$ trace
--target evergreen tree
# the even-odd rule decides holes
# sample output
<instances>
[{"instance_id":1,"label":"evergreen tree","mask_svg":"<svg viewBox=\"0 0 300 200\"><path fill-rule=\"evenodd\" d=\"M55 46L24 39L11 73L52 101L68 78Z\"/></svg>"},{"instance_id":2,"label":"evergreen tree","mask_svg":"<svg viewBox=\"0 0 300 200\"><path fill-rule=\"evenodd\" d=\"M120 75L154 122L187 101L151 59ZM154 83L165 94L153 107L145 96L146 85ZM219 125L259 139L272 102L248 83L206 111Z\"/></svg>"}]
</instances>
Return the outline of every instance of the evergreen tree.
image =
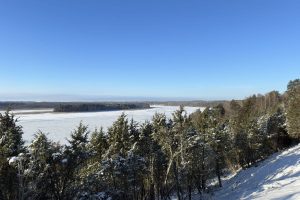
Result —
<instances>
[{"instance_id":1,"label":"evergreen tree","mask_svg":"<svg viewBox=\"0 0 300 200\"><path fill-rule=\"evenodd\" d=\"M90 140L89 147L88 145L89 150L95 159L97 159L97 161L101 161L105 153L108 148L108 140L107 136L104 131L102 127L101 126L100 130L95 129L95 131L91 134L91 138Z\"/></svg>"},{"instance_id":2,"label":"evergreen tree","mask_svg":"<svg viewBox=\"0 0 300 200\"><path fill-rule=\"evenodd\" d=\"M227 158L227 153L230 149L230 137L228 127L228 122L225 117L225 110L223 106L222 105L218 105L210 110L209 127L208 132L211 132L208 136L209 140L208 142L214 152L215 162L215 172L217 176L220 188L221 187L222 187L221 177L222 173L222 170L225 166L225 161Z\"/></svg>"},{"instance_id":3,"label":"evergreen tree","mask_svg":"<svg viewBox=\"0 0 300 200\"><path fill-rule=\"evenodd\" d=\"M287 90L286 104L287 120L287 129L290 136L300 141L300 79L295 79L297 80L291 81L289 82Z\"/></svg>"},{"instance_id":4,"label":"evergreen tree","mask_svg":"<svg viewBox=\"0 0 300 200\"><path fill-rule=\"evenodd\" d=\"M24 152L24 142L22 139L22 133L23 135L22 127L18 125L17 124L18 121L12 113L8 110L3 114L0 113L0 152L1 156L3 156L7 158L9 157L18 156L19 153Z\"/></svg>"},{"instance_id":5,"label":"evergreen tree","mask_svg":"<svg viewBox=\"0 0 300 200\"><path fill-rule=\"evenodd\" d=\"M14 165L9 165L9 161L15 160L17 161L19 160L18 156L24 151L24 142L22 138L23 131L21 126L17 125L17 120L13 114L9 110L2 114L0 112L0 197L2 196L3 199L15 199L20 198L23 194L22 189L24 188L19 187L21 183L18 177L18 164Z\"/></svg>"},{"instance_id":6,"label":"evergreen tree","mask_svg":"<svg viewBox=\"0 0 300 200\"><path fill-rule=\"evenodd\" d=\"M55 151L52 145L51 141L49 141L46 135L40 131L34 136L32 143L28 146L29 150L29 154L28 161L26 168L27 168L25 176L26 176L27 188L27 192L26 196L35 199L53 199L53 195L49 189L51 186L51 165L53 164L52 159L52 155Z\"/></svg>"},{"instance_id":7,"label":"evergreen tree","mask_svg":"<svg viewBox=\"0 0 300 200\"><path fill-rule=\"evenodd\" d=\"M253 132L254 131L253 127L255 120L257 116L257 112L256 103L257 98L254 94L254 96L248 98L242 102L242 106L241 107L238 111L237 115L233 116L231 120L231 131L233 132L234 136L234 144L236 148L236 156L238 159L239 164L243 167L248 167L253 163L255 162L254 157L252 156L254 152L252 151L250 142L249 131L251 128ZM252 132L252 136L255 136L256 133Z\"/></svg>"},{"instance_id":8,"label":"evergreen tree","mask_svg":"<svg viewBox=\"0 0 300 200\"><path fill-rule=\"evenodd\" d=\"M139 140L137 144L137 150L138 154L142 156L145 160L148 168L144 178L144 183L147 194L145 195L149 196L149 199L158 199L163 198L164 194L163 182L166 169L166 157L162 150L160 145L153 138L153 126L149 122L145 122L141 127L140 133Z\"/></svg>"},{"instance_id":9,"label":"evergreen tree","mask_svg":"<svg viewBox=\"0 0 300 200\"><path fill-rule=\"evenodd\" d=\"M174 121L170 120L167 122L166 116L163 114L155 114L152 120L153 122L153 137L156 142L161 146L163 151L166 155L168 160L168 166L165 174L164 187L168 186L167 185L170 180L170 174L172 171L172 166L175 173L176 169L177 171L175 162L180 153L178 150L179 142L178 143L178 138L175 137L175 133L172 128L173 126L173 122ZM176 174L173 175L176 176Z\"/></svg>"},{"instance_id":10,"label":"evergreen tree","mask_svg":"<svg viewBox=\"0 0 300 200\"><path fill-rule=\"evenodd\" d=\"M125 157L128 150L131 148L130 143L130 139L129 126L128 121L125 114L123 112L122 114L113 124L108 130L108 141L110 148L109 146L108 156L110 157L117 156L121 155L119 156Z\"/></svg>"},{"instance_id":11,"label":"evergreen tree","mask_svg":"<svg viewBox=\"0 0 300 200\"><path fill-rule=\"evenodd\" d=\"M269 153L269 154L275 151L275 152L280 150L289 146L291 141L288 135L286 124L286 116L284 112L283 108L279 108L276 113L273 114L268 118L266 126L266 130L268 137L269 139L270 137L270 144L269 144L271 149Z\"/></svg>"},{"instance_id":12,"label":"evergreen tree","mask_svg":"<svg viewBox=\"0 0 300 200\"><path fill-rule=\"evenodd\" d=\"M89 135L88 127L84 125L81 121L79 125L71 134L71 139L67 140L70 144L63 148L59 148L55 154L53 154L53 164L51 170L51 175L53 192L56 199L70 199L77 195L81 192L82 184L80 175L80 171L85 165L90 154L88 150L88 133Z\"/></svg>"},{"instance_id":13,"label":"evergreen tree","mask_svg":"<svg viewBox=\"0 0 300 200\"><path fill-rule=\"evenodd\" d=\"M194 120L194 125L197 132L196 142L200 145L196 149L199 150L200 157L199 155L200 160L198 161L200 164L197 174L199 174L198 181L196 182L196 186L199 191L200 192L206 190L206 183L209 176L212 170L211 161L212 150L209 144L209 138L211 133L210 128L211 112L212 108L206 108L203 112L198 115Z\"/></svg>"},{"instance_id":14,"label":"evergreen tree","mask_svg":"<svg viewBox=\"0 0 300 200\"><path fill-rule=\"evenodd\" d=\"M101 191L105 191L105 185L104 180L101 179L100 170L101 172L101 166L102 162L105 157L106 152L108 148L108 141L107 136L102 127L98 130L99 129L95 129L91 135L91 139L88 145L88 151L90 154L86 161L85 166L81 168L79 173L80 175L80 179L82 180L83 184L81 184L80 190L81 192L79 197L77 198L83 199L96 198L98 192Z\"/></svg>"},{"instance_id":15,"label":"evergreen tree","mask_svg":"<svg viewBox=\"0 0 300 200\"><path fill-rule=\"evenodd\" d=\"M139 136L140 134L138 126L138 123L136 122L132 119L131 118L129 125L129 133L130 143L133 144L139 140Z\"/></svg>"}]
</instances>

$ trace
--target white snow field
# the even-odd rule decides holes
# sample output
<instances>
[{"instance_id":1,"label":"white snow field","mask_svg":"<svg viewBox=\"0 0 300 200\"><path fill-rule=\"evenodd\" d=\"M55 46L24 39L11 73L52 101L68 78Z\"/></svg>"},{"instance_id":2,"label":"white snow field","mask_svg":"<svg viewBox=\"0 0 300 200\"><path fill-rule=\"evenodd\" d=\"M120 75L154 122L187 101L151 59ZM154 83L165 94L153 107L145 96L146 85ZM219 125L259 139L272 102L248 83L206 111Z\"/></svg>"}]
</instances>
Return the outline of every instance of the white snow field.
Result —
<instances>
[{"instance_id":1,"label":"white snow field","mask_svg":"<svg viewBox=\"0 0 300 200\"><path fill-rule=\"evenodd\" d=\"M239 172L236 175L224 182L224 187L215 193L212 199L219 200L300 200L300 144L294 147L280 153L276 153L264 161L259 163L257 167L253 167Z\"/></svg>"},{"instance_id":2,"label":"white snow field","mask_svg":"<svg viewBox=\"0 0 300 200\"><path fill-rule=\"evenodd\" d=\"M124 112L130 120L132 118L138 122L143 122L147 120L150 121L155 113L165 113L167 117L171 117L173 112L180 107L174 106L170 106L152 105L151 109L118 111L100 112L71 113L54 113L48 110L39 110L13 111L19 119L19 123L23 128L24 133L23 136L24 140L28 143L33 139L33 135L39 130L44 131L42 132L47 133L49 138L54 141L58 141L62 144L67 142L66 138L68 138L73 130L78 126L81 120L86 126L87 124L89 128L92 132L96 128L100 128L101 126L105 129L112 125L115 120ZM189 114L196 111L200 107L185 107L186 112ZM42 114L41 111L47 112Z\"/></svg>"}]
</instances>

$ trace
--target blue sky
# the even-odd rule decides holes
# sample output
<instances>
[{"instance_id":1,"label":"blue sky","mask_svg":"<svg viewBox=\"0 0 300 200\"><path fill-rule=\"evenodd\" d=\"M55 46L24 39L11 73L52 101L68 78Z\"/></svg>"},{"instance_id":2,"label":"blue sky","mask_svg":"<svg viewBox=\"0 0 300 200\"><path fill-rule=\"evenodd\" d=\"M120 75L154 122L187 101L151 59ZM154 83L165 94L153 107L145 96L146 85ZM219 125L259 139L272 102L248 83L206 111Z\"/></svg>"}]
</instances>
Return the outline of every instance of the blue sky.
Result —
<instances>
[{"instance_id":1,"label":"blue sky","mask_svg":"<svg viewBox=\"0 0 300 200\"><path fill-rule=\"evenodd\" d=\"M48 95L57 96L61 95L139 97L153 97L197 99L220 99L243 98L254 93L265 93L271 90L284 91L289 80L299 78L300 72L300 0L211 0L207 1L193 0L75 0L44 0L8 1L0 0L0 100L26 97L30 99L44 98Z\"/></svg>"}]
</instances>

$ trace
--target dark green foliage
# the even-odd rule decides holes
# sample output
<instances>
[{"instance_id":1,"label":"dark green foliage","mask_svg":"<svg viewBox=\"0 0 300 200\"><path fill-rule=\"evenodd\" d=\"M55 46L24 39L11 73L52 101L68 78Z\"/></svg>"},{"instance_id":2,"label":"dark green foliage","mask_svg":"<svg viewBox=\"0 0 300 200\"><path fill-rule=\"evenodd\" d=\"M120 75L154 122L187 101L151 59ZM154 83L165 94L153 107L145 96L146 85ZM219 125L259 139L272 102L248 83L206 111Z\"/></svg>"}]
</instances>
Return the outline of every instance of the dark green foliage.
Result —
<instances>
[{"instance_id":1,"label":"dark green foliage","mask_svg":"<svg viewBox=\"0 0 300 200\"><path fill-rule=\"evenodd\" d=\"M89 150L91 153L93 158L100 160L101 160L109 146L108 145L108 139L102 127L100 128L102 129L98 130L96 129L91 135L91 137L89 145Z\"/></svg>"},{"instance_id":2,"label":"dark green foliage","mask_svg":"<svg viewBox=\"0 0 300 200\"><path fill-rule=\"evenodd\" d=\"M3 114L0 113L0 155L5 157L9 157L16 156L24 150L23 147L24 142L23 142L22 138L23 130L22 132L22 127L17 125L17 120L13 114L12 114L8 111L7 111Z\"/></svg>"},{"instance_id":3,"label":"dark green foliage","mask_svg":"<svg viewBox=\"0 0 300 200\"><path fill-rule=\"evenodd\" d=\"M54 180L57 180L59 174L54 172L57 156L60 155L59 151L60 147L48 140L47 136L43 133L39 131L35 136L33 140L29 146L28 145L29 152L24 163L26 169L26 173L24 172L26 188L25 193L25 198L42 199L52 199L56 197L56 190ZM52 179L54 175L55 179Z\"/></svg>"},{"instance_id":4,"label":"dark green foliage","mask_svg":"<svg viewBox=\"0 0 300 200\"><path fill-rule=\"evenodd\" d=\"M24 143L22 139L22 127L17 125L17 119L8 110L3 114L0 113L0 197L4 199L17 199L22 195L19 189L19 185L18 172L18 164L14 165L15 166L10 165L10 161L17 157L21 153L25 150L23 145Z\"/></svg>"},{"instance_id":5,"label":"dark green foliage","mask_svg":"<svg viewBox=\"0 0 300 200\"><path fill-rule=\"evenodd\" d=\"M59 104L61 105L55 107L54 110L54 112L86 112L105 111L126 110L135 109L141 109L150 108L150 106L149 104L141 103L70 103L68 104Z\"/></svg>"},{"instance_id":6,"label":"dark green foliage","mask_svg":"<svg viewBox=\"0 0 300 200\"><path fill-rule=\"evenodd\" d=\"M125 156L127 152L131 147L130 145L130 141L129 124L125 114L124 113L114 122L113 126L108 129L108 140L110 145L108 155L110 157L119 156Z\"/></svg>"},{"instance_id":7,"label":"dark green foliage","mask_svg":"<svg viewBox=\"0 0 300 200\"><path fill-rule=\"evenodd\" d=\"M298 140L299 142L300 138L300 79L295 79L297 80L291 81L289 82L288 87L286 99L286 103L287 121L287 128L290 136Z\"/></svg>"}]
</instances>

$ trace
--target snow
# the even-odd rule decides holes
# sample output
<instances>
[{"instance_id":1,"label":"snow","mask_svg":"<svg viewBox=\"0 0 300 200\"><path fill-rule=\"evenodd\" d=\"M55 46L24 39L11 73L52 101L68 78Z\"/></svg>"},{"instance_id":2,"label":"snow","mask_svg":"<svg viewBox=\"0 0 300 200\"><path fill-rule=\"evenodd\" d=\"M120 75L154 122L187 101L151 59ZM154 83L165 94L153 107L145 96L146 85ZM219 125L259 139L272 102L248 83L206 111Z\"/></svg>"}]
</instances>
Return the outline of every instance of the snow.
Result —
<instances>
[{"instance_id":1,"label":"snow","mask_svg":"<svg viewBox=\"0 0 300 200\"><path fill-rule=\"evenodd\" d=\"M66 138L70 136L71 131L72 131L78 126L81 120L85 125L88 125L90 130L94 130L96 128L100 128L101 126L105 129L112 125L115 120L124 112L130 120L132 118L138 122L143 122L147 120L150 121L156 112L161 113L165 113L167 117L171 117L173 112L179 108L178 106L170 106L152 105L150 109L118 111L100 112L73 113L55 113L51 112L47 113L32 113L28 109L26 113L21 113L15 110L16 115L19 119L18 124L22 126L24 132L23 136L24 140L28 143L33 139L33 135L39 130L43 131L45 133L49 133L47 136L54 141L60 141L62 144L67 142ZM198 107L184 107L188 114L189 114L200 108Z\"/></svg>"},{"instance_id":2,"label":"snow","mask_svg":"<svg viewBox=\"0 0 300 200\"><path fill-rule=\"evenodd\" d=\"M17 162L19 159L18 157L11 157L9 160L9 165L11 165Z\"/></svg>"},{"instance_id":3,"label":"snow","mask_svg":"<svg viewBox=\"0 0 300 200\"><path fill-rule=\"evenodd\" d=\"M253 167L239 172L234 176L225 181L223 189L221 189L214 194L213 199L220 200L240 199L241 200L263 200L267 199L282 200L300 200L300 145L298 145L281 153L274 154L263 162L259 163L257 167Z\"/></svg>"},{"instance_id":4,"label":"snow","mask_svg":"<svg viewBox=\"0 0 300 200\"><path fill-rule=\"evenodd\" d=\"M59 158L61 155L61 153L53 153L52 156L54 159Z\"/></svg>"}]
</instances>

